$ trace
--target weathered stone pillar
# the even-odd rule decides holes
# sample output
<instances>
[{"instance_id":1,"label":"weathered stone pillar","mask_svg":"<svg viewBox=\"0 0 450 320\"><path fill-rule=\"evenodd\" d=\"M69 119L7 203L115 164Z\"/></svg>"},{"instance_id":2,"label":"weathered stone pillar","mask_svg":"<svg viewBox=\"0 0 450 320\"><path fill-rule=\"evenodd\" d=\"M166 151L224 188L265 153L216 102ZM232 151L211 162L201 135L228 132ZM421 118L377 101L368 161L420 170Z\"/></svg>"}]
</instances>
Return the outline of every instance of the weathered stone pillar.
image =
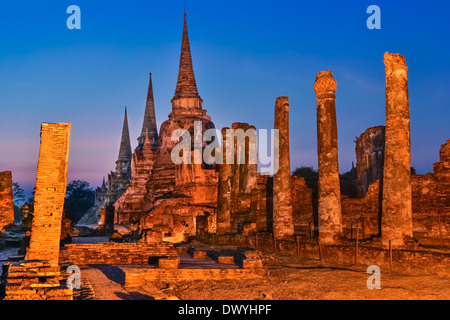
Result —
<instances>
[{"instance_id":1,"label":"weathered stone pillar","mask_svg":"<svg viewBox=\"0 0 450 320\"><path fill-rule=\"evenodd\" d=\"M383 246L387 247L392 240L392 246L401 246L405 244L405 236L412 237L412 202L411 179L410 125L407 70L405 59L401 54L390 54L386 52L384 56L385 69L386 73L386 114L385 149L383 191L381 229Z\"/></svg>"},{"instance_id":2,"label":"weathered stone pillar","mask_svg":"<svg viewBox=\"0 0 450 320\"><path fill-rule=\"evenodd\" d=\"M229 128L222 128L222 139L223 143L222 148L223 163L218 166L219 175L218 179L218 188L217 211L217 225L216 234L226 234L231 232L231 189L232 169L232 165L229 163L227 163L227 159L231 160L231 150L229 150L227 142L230 142L229 136L230 136Z\"/></svg>"},{"instance_id":3,"label":"weathered stone pillar","mask_svg":"<svg viewBox=\"0 0 450 320\"><path fill-rule=\"evenodd\" d=\"M291 176L290 161L289 138L289 104L288 97L278 97L276 101L275 110L275 118L274 129L279 130L278 142L279 158L275 157L275 166L278 170L273 177L273 231L275 238L280 239L294 234L294 230L292 214L291 195Z\"/></svg>"},{"instance_id":4,"label":"weathered stone pillar","mask_svg":"<svg viewBox=\"0 0 450 320\"><path fill-rule=\"evenodd\" d=\"M14 222L14 204L12 184L12 175L11 171L6 171L4 172L0 172L0 231L6 226Z\"/></svg>"},{"instance_id":5,"label":"weathered stone pillar","mask_svg":"<svg viewBox=\"0 0 450 320\"><path fill-rule=\"evenodd\" d=\"M244 193L251 193L253 189L257 187L257 143L256 126L249 125L247 129L249 138L246 142L246 169L244 183Z\"/></svg>"},{"instance_id":6,"label":"weathered stone pillar","mask_svg":"<svg viewBox=\"0 0 450 320\"><path fill-rule=\"evenodd\" d=\"M105 208L101 208L100 211L100 213L99 226L103 226L105 224L106 210Z\"/></svg>"},{"instance_id":7,"label":"weathered stone pillar","mask_svg":"<svg viewBox=\"0 0 450 320\"><path fill-rule=\"evenodd\" d=\"M115 217L115 209L113 205L107 205L105 209L106 209L105 214L105 221L104 226L106 235L109 236L113 234L114 233ZM121 221L117 222L120 223L120 222Z\"/></svg>"},{"instance_id":8,"label":"weathered stone pillar","mask_svg":"<svg viewBox=\"0 0 450 320\"><path fill-rule=\"evenodd\" d=\"M319 185L318 192L319 201L318 208L319 239L322 244L331 244L335 243L336 237L342 234L341 201L339 174L338 151L338 140L335 101L336 82L332 75L331 71L322 71L317 74L314 86L317 100L317 134L318 156Z\"/></svg>"},{"instance_id":9,"label":"weathered stone pillar","mask_svg":"<svg viewBox=\"0 0 450 320\"><path fill-rule=\"evenodd\" d=\"M63 123L55 124L43 123L41 127L41 141L36 183L34 210L34 216L32 224L30 243L25 260L44 260L49 262L53 266L58 265L60 244L61 226L63 211L64 201L66 194L70 131L71 125Z\"/></svg>"}]
</instances>

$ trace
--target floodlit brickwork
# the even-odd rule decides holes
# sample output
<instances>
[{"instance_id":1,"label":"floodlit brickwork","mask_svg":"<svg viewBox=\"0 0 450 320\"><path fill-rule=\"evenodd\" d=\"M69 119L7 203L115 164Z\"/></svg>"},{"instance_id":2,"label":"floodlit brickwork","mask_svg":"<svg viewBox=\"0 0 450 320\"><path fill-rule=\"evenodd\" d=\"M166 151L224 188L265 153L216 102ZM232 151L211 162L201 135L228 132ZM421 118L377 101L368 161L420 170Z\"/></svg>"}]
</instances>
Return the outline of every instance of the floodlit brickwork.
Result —
<instances>
[{"instance_id":1,"label":"floodlit brickwork","mask_svg":"<svg viewBox=\"0 0 450 320\"><path fill-rule=\"evenodd\" d=\"M43 123L41 127L41 142L37 173L34 209L34 216L29 248L26 256L27 260L44 260L49 262L52 266L58 264L60 244L61 226L62 215L67 183L67 173L69 150L70 124L61 123L57 124Z\"/></svg>"},{"instance_id":2,"label":"floodlit brickwork","mask_svg":"<svg viewBox=\"0 0 450 320\"><path fill-rule=\"evenodd\" d=\"M14 222L14 204L12 184L12 174L9 170L4 172L0 172L0 231L6 226Z\"/></svg>"}]
</instances>

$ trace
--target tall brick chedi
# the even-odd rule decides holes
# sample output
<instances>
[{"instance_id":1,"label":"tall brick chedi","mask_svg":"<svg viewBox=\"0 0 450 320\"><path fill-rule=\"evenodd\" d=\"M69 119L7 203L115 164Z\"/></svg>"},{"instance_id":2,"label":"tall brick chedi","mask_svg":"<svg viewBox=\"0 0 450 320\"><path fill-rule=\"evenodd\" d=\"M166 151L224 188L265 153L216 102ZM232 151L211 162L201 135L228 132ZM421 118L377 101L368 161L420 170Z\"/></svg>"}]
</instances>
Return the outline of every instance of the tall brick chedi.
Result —
<instances>
[{"instance_id":1,"label":"tall brick chedi","mask_svg":"<svg viewBox=\"0 0 450 320\"><path fill-rule=\"evenodd\" d=\"M203 101L200 97L195 78L190 47L186 16L185 13L184 18L180 59L177 82L172 102L172 109L167 120L161 124L158 137L158 145L152 170L146 186L146 192L142 202L142 216L140 226L141 230L147 229L164 234L170 234L172 239L180 239L186 235L204 231L207 226L211 232L216 229L216 216L215 208L217 201L217 175L214 167L197 163L186 164L188 163L175 164L172 158L172 151L179 143L179 139L173 139L173 133L179 129L187 129L193 138L195 134L201 136L209 129L214 129L214 124L206 110L202 108ZM197 155L201 155L198 149L191 150L185 156L197 159ZM206 141L201 147L206 147Z\"/></svg>"},{"instance_id":2,"label":"tall brick chedi","mask_svg":"<svg viewBox=\"0 0 450 320\"><path fill-rule=\"evenodd\" d=\"M279 97L276 99L275 112L275 118L274 129L279 130L278 141L278 158L275 151L275 171L278 167L278 172L274 172L273 181L273 231L275 238L280 239L294 234L294 229L292 213L291 194L290 150L289 149L289 102L288 97ZM277 148L277 140L275 140L275 148Z\"/></svg>"},{"instance_id":3,"label":"tall brick chedi","mask_svg":"<svg viewBox=\"0 0 450 320\"><path fill-rule=\"evenodd\" d=\"M335 99L335 93L337 86L336 81L333 77L331 71L324 71L317 74L314 86L317 100L317 132L319 181L318 194L319 199L318 208L319 238L322 244L331 244L335 243L336 237L342 234L341 201L339 174L338 149L338 142Z\"/></svg>"},{"instance_id":4,"label":"tall brick chedi","mask_svg":"<svg viewBox=\"0 0 450 320\"><path fill-rule=\"evenodd\" d=\"M41 141L35 192L34 215L32 226L30 242L26 257L27 260L40 260L47 261L53 266L58 265L60 244L61 224L65 196L66 194L70 131L71 125L63 123L55 124L43 123L41 127Z\"/></svg>"},{"instance_id":5,"label":"tall brick chedi","mask_svg":"<svg viewBox=\"0 0 450 320\"><path fill-rule=\"evenodd\" d=\"M391 54L386 52L384 56L385 69L386 73L386 118L385 141L384 176L383 185L382 216L381 228L383 246L388 246L390 240L393 246L401 246L405 244L405 236L412 237L412 214L411 165L410 128L409 105L408 91L407 68L404 57L399 54Z\"/></svg>"}]
</instances>

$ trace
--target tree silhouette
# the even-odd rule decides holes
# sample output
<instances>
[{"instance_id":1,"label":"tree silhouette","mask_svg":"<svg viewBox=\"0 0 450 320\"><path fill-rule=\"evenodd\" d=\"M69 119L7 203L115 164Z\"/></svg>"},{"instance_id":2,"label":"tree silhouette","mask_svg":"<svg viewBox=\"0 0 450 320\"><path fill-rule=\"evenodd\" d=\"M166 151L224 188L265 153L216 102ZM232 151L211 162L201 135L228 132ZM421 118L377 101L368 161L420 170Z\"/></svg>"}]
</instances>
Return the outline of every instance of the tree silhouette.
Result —
<instances>
[{"instance_id":1,"label":"tree silhouette","mask_svg":"<svg viewBox=\"0 0 450 320\"><path fill-rule=\"evenodd\" d=\"M318 171L311 167L302 166L296 169L293 173L294 176L304 177L307 185L312 190L315 195L318 191L318 184L319 178ZM340 180L340 184L341 194L347 196L351 198L356 198L357 196L356 182L353 176L353 172L351 171L339 175Z\"/></svg>"},{"instance_id":2,"label":"tree silhouette","mask_svg":"<svg viewBox=\"0 0 450 320\"><path fill-rule=\"evenodd\" d=\"M13 182L12 184L14 200L14 204L19 207L22 205L25 200L25 195L24 190L23 190L18 182Z\"/></svg>"},{"instance_id":3,"label":"tree silhouette","mask_svg":"<svg viewBox=\"0 0 450 320\"><path fill-rule=\"evenodd\" d=\"M94 205L95 199L95 192L90 186L88 182L80 180L73 180L67 185L67 189L64 207L66 214L66 216L74 222L77 222L86 212L90 208Z\"/></svg>"}]
</instances>

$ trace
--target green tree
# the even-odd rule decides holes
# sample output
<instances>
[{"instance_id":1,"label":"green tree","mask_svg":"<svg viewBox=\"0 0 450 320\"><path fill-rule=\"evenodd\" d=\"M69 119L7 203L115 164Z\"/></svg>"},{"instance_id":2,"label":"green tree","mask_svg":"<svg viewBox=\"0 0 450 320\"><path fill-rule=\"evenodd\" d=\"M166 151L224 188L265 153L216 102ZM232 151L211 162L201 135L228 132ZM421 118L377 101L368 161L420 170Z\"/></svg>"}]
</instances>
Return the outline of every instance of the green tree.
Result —
<instances>
[{"instance_id":1,"label":"green tree","mask_svg":"<svg viewBox=\"0 0 450 320\"><path fill-rule=\"evenodd\" d=\"M302 166L302 167L296 169L293 173L294 176L304 177L307 185L316 195L318 191L318 184L319 178L318 171L311 167ZM349 172L339 175L340 180L340 184L341 194L345 195L351 198L357 197L357 190L355 181L353 176L353 172L349 170Z\"/></svg>"},{"instance_id":2,"label":"green tree","mask_svg":"<svg viewBox=\"0 0 450 320\"><path fill-rule=\"evenodd\" d=\"M313 192L317 193L318 191L318 179L319 181L318 171L311 167L301 166L303 167L296 168L296 169L293 173L294 176L297 176L305 178L306 183L309 188L313 190Z\"/></svg>"},{"instance_id":3,"label":"green tree","mask_svg":"<svg viewBox=\"0 0 450 320\"><path fill-rule=\"evenodd\" d=\"M66 214L66 216L74 222L77 222L86 212L90 208L94 205L95 199L95 192L90 186L88 182L80 180L74 180L67 185L67 189L64 207Z\"/></svg>"},{"instance_id":4,"label":"green tree","mask_svg":"<svg viewBox=\"0 0 450 320\"><path fill-rule=\"evenodd\" d=\"M14 204L19 207L22 205L25 200L25 195L24 190L23 190L18 182L13 182L12 184L14 200Z\"/></svg>"},{"instance_id":5,"label":"green tree","mask_svg":"<svg viewBox=\"0 0 450 320\"><path fill-rule=\"evenodd\" d=\"M32 196L28 198L27 203L28 201L28 203L33 205L34 204L34 200L36 189L36 187L34 187L32 192Z\"/></svg>"},{"instance_id":6,"label":"green tree","mask_svg":"<svg viewBox=\"0 0 450 320\"><path fill-rule=\"evenodd\" d=\"M340 186L341 194L349 197L350 198L357 198L357 187L353 171L349 171L343 174L340 174Z\"/></svg>"}]
</instances>

